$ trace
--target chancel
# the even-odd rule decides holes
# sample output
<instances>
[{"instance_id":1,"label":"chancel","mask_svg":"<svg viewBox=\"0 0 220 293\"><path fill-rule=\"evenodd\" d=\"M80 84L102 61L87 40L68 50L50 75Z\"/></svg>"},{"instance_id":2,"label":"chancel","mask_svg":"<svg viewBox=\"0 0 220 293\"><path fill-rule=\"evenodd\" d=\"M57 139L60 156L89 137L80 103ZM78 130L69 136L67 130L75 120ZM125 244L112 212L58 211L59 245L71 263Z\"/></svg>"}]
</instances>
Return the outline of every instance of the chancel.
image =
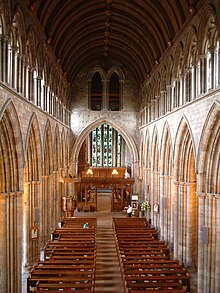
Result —
<instances>
[{"instance_id":1,"label":"chancel","mask_svg":"<svg viewBox=\"0 0 220 293\"><path fill-rule=\"evenodd\" d=\"M220 292L220 82L220 0L214 0L143 0L64 0L0 0L0 242L0 293L53 292L112 292L116 293L149 292L176 292L209 293ZM127 209L132 210L131 217L127 216Z\"/></svg>"}]
</instances>

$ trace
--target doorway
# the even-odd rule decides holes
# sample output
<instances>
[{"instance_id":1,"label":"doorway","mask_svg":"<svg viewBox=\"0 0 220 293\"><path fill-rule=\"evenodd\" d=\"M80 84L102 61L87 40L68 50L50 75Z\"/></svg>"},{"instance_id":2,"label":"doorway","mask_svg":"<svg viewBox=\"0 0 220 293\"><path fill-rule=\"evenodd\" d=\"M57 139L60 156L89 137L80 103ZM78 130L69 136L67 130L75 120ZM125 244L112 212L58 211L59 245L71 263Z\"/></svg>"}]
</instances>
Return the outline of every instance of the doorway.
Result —
<instances>
[{"instance_id":1,"label":"doorway","mask_svg":"<svg viewBox=\"0 0 220 293\"><path fill-rule=\"evenodd\" d=\"M111 212L112 208L112 189L108 188L104 189L97 189L97 211L100 212Z\"/></svg>"}]
</instances>

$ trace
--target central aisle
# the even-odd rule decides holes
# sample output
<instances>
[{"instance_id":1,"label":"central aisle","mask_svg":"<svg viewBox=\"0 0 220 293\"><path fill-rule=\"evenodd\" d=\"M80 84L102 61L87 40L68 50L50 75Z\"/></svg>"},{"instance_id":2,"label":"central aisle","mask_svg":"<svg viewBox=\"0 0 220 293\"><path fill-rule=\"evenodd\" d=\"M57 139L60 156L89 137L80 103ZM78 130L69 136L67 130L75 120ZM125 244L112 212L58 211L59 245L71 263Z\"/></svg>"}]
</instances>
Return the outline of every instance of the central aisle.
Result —
<instances>
[{"instance_id":1,"label":"central aisle","mask_svg":"<svg viewBox=\"0 0 220 293\"><path fill-rule=\"evenodd\" d=\"M97 237L96 235L97 247L96 272L95 277L95 293L113 292L116 293L124 293L124 289L121 275L117 253L114 238L114 233L112 227L112 217L126 217L122 212L115 213L107 212L101 212L85 213L81 212L76 216L83 217L97 217Z\"/></svg>"}]
</instances>

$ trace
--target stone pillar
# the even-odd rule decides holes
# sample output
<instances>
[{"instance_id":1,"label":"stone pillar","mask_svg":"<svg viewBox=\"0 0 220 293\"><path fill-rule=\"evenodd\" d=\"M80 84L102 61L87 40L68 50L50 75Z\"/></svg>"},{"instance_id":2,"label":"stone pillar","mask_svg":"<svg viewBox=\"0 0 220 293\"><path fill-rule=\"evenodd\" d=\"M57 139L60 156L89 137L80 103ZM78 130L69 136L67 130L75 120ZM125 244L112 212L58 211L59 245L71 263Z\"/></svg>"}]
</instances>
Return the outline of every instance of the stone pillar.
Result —
<instances>
[{"instance_id":1,"label":"stone pillar","mask_svg":"<svg viewBox=\"0 0 220 293\"><path fill-rule=\"evenodd\" d=\"M197 96L197 90L198 92L197 85L197 65L198 64L194 63L192 65L191 71L192 75L191 84L191 100L195 100Z\"/></svg>"},{"instance_id":2,"label":"stone pillar","mask_svg":"<svg viewBox=\"0 0 220 293\"><path fill-rule=\"evenodd\" d=\"M178 203L178 259L182 260L185 264L186 260L186 228L187 224L186 205L186 187L184 182L179 182L179 189L178 198L179 196Z\"/></svg>"},{"instance_id":3,"label":"stone pillar","mask_svg":"<svg viewBox=\"0 0 220 293\"><path fill-rule=\"evenodd\" d=\"M205 284L205 288L209 289L210 288L212 293L213 292L214 292L211 288L213 288L215 280L214 281L215 273L215 266L213 268L213 265L215 265L215 252L213 250L214 247L216 247L215 234L215 219L214 194L213 194L208 193L206 197L207 198L206 211L206 217L205 217L207 222L206 224L208 228L208 243L206 247L205 258L205 267L204 274Z\"/></svg>"},{"instance_id":4,"label":"stone pillar","mask_svg":"<svg viewBox=\"0 0 220 293\"><path fill-rule=\"evenodd\" d=\"M187 217L186 234L186 264L191 267L196 265L195 262L197 262L196 258L198 257L195 255L197 252L197 241L198 243L197 234L197 218L198 216L196 210L197 212L197 202L195 201L196 195L196 182L191 182L193 183L187 183L186 188L186 199L187 197L186 206Z\"/></svg>"},{"instance_id":5,"label":"stone pillar","mask_svg":"<svg viewBox=\"0 0 220 293\"><path fill-rule=\"evenodd\" d=\"M23 69L23 55L21 54L17 54L17 71L16 75L17 73L16 84L16 89L18 93L23 93L23 72L24 74Z\"/></svg>"},{"instance_id":6,"label":"stone pillar","mask_svg":"<svg viewBox=\"0 0 220 293\"><path fill-rule=\"evenodd\" d=\"M168 214L169 216L169 220L168 224L169 226L168 240L169 245L171 248L172 250L174 247L174 228L176 224L175 220L174 219L174 215L175 209L174 205L175 197L175 185L173 181L171 175L169 178L169 198L169 210Z\"/></svg>"},{"instance_id":7,"label":"stone pillar","mask_svg":"<svg viewBox=\"0 0 220 293\"><path fill-rule=\"evenodd\" d=\"M152 99L151 102L151 121L154 121L155 119L155 99Z\"/></svg>"},{"instance_id":8,"label":"stone pillar","mask_svg":"<svg viewBox=\"0 0 220 293\"><path fill-rule=\"evenodd\" d=\"M179 224L179 183L180 182L176 181L174 187L174 216L173 220L174 224L174 230L173 228L174 234L174 238L173 242L174 244L174 248L173 252L174 258L178 258L178 236L179 230L178 232Z\"/></svg>"},{"instance_id":9,"label":"stone pillar","mask_svg":"<svg viewBox=\"0 0 220 293\"><path fill-rule=\"evenodd\" d=\"M147 105L147 110L148 112L147 117L148 115L148 119L147 123L150 123L152 121L151 112L151 105L150 101Z\"/></svg>"},{"instance_id":10,"label":"stone pillar","mask_svg":"<svg viewBox=\"0 0 220 293\"><path fill-rule=\"evenodd\" d=\"M42 177L42 197L40 209L40 213L41 217L40 222L40 234L42 235L41 238L41 245L42 247L45 243L47 239L47 229L49 224L48 221L48 216L47 212L48 208L48 204L47 200L48 196L48 177L50 176L45 175L43 176Z\"/></svg>"},{"instance_id":11,"label":"stone pillar","mask_svg":"<svg viewBox=\"0 0 220 293\"><path fill-rule=\"evenodd\" d=\"M7 203L8 193L0 193L0 228L1 226L0 233L0 240L1 238L0 245L0 292L8 292L7 275L8 266L7 261L7 256L6 252L7 244L7 223L6 219L7 213Z\"/></svg>"},{"instance_id":12,"label":"stone pillar","mask_svg":"<svg viewBox=\"0 0 220 293\"><path fill-rule=\"evenodd\" d=\"M9 41L9 37L5 35L3 36L2 37L2 65L1 63L2 67L2 82L8 83L8 51Z\"/></svg>"},{"instance_id":13,"label":"stone pillar","mask_svg":"<svg viewBox=\"0 0 220 293\"><path fill-rule=\"evenodd\" d=\"M22 281L22 254L20 253L22 250L22 233L17 233L17 231L22 231L23 222L23 218L19 215L23 214L22 208L22 204L23 192L18 191L15 195L15 203L16 207L14 213L15 220L16 224L16 228L14 230L14 234L16 238L15 251L16 249L16 267L14 283L14 289L15 287L14 293L16 292L20 292L21 291Z\"/></svg>"},{"instance_id":14,"label":"stone pillar","mask_svg":"<svg viewBox=\"0 0 220 293\"><path fill-rule=\"evenodd\" d=\"M0 35L0 81L3 81L3 65L4 51L3 53L4 45L4 39L3 35ZM1 286L0 288L1 290Z\"/></svg>"},{"instance_id":15,"label":"stone pillar","mask_svg":"<svg viewBox=\"0 0 220 293\"><path fill-rule=\"evenodd\" d=\"M164 237L164 229L165 219L164 214L165 210L164 205L164 199L166 195L165 192L165 177L166 176L162 175L160 177L160 204L159 202L160 210L160 216L159 218L160 222L159 227L160 225L160 237L163 241Z\"/></svg>"},{"instance_id":16,"label":"stone pillar","mask_svg":"<svg viewBox=\"0 0 220 293\"><path fill-rule=\"evenodd\" d=\"M210 83L210 88L208 89L214 89L215 85L216 75L215 65L216 67L215 60L216 60L215 55L215 48L211 48L209 49L210 51L210 56L211 54L209 62L211 63L211 69L210 76L211 80L209 81ZM208 66L209 68L209 63Z\"/></svg>"},{"instance_id":17,"label":"stone pillar","mask_svg":"<svg viewBox=\"0 0 220 293\"><path fill-rule=\"evenodd\" d=\"M204 293L204 245L203 241L202 228L205 224L205 203L206 195L204 194L198 194L199 202L199 208L198 221L199 219L198 226L199 230L198 241L198 273L197 288L197 292L200 293Z\"/></svg>"},{"instance_id":18,"label":"stone pillar","mask_svg":"<svg viewBox=\"0 0 220 293\"><path fill-rule=\"evenodd\" d=\"M36 81L36 102L37 106L41 107L42 109L42 95L41 86L41 82L42 78L39 76L37 77L35 83Z\"/></svg>"},{"instance_id":19,"label":"stone pillar","mask_svg":"<svg viewBox=\"0 0 220 293\"><path fill-rule=\"evenodd\" d=\"M22 232L23 230L23 235L22 256L23 254L22 261L22 265L23 267L27 267L29 263L29 253L30 247L29 249L30 239L29 239L31 227L30 226L31 223L30 218L30 182L24 182L24 186L23 203L23 227Z\"/></svg>"},{"instance_id":20,"label":"stone pillar","mask_svg":"<svg viewBox=\"0 0 220 293\"><path fill-rule=\"evenodd\" d=\"M28 82L29 84L28 77L28 64L26 60L25 59L23 70L23 89L24 89L23 91L24 97L28 99L28 89L29 85Z\"/></svg>"},{"instance_id":21,"label":"stone pillar","mask_svg":"<svg viewBox=\"0 0 220 293\"><path fill-rule=\"evenodd\" d=\"M18 47L14 46L10 46L10 66L9 75L10 73L9 79L9 83L12 88L15 88L16 80L16 74L15 70L16 64L16 56L17 58L16 54L18 50Z\"/></svg>"},{"instance_id":22,"label":"stone pillar","mask_svg":"<svg viewBox=\"0 0 220 293\"><path fill-rule=\"evenodd\" d=\"M213 273L213 278L215 281L215 285L213 289L213 292L220 292L220 250L218 249L220 246L220 207L220 194L215 194L215 198L216 216L216 238L215 247L217 248L215 251L215 270Z\"/></svg>"}]
</instances>

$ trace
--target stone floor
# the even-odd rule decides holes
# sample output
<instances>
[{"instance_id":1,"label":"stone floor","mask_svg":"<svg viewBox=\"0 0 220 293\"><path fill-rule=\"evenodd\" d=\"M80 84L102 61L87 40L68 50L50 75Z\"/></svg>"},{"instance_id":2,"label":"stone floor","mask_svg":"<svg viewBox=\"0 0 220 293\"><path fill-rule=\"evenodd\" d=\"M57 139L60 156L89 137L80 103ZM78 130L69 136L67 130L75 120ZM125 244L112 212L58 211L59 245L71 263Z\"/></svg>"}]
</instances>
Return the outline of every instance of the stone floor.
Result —
<instances>
[{"instance_id":1,"label":"stone floor","mask_svg":"<svg viewBox=\"0 0 220 293\"><path fill-rule=\"evenodd\" d=\"M97 213L79 213L78 217L79 216L97 217L97 232L96 236L97 248L96 269L95 280L95 292L98 293L106 292L123 293L124 291L122 279L119 264L114 238L114 235L112 227L112 217L126 217L122 212L118 213L102 212Z\"/></svg>"}]
</instances>

